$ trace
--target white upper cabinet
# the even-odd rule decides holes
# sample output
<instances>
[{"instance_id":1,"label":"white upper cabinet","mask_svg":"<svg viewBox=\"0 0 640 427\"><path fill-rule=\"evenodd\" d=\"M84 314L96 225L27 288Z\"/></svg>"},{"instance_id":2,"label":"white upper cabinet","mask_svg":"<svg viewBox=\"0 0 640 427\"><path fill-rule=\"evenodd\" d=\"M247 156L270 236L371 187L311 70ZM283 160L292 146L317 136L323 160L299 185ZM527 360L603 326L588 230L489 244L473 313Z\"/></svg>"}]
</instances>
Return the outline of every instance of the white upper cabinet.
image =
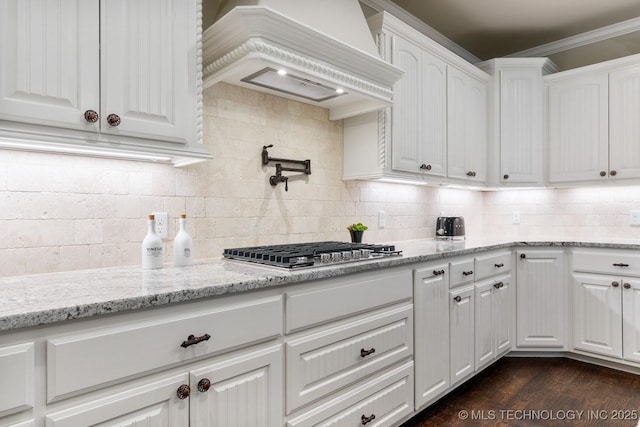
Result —
<instances>
[{"instance_id":1,"label":"white upper cabinet","mask_svg":"<svg viewBox=\"0 0 640 427\"><path fill-rule=\"evenodd\" d=\"M487 105L487 92L486 83L478 80L466 73L454 67L448 67L448 101L447 105L448 117L448 137L447 141L448 169L447 176L451 178L482 182L486 181Z\"/></svg>"},{"instance_id":2,"label":"white upper cabinet","mask_svg":"<svg viewBox=\"0 0 640 427\"><path fill-rule=\"evenodd\" d=\"M640 178L640 119L640 63L632 66L610 72L609 77L609 157L609 164L611 171L616 171L616 178Z\"/></svg>"},{"instance_id":3,"label":"white upper cabinet","mask_svg":"<svg viewBox=\"0 0 640 427\"><path fill-rule=\"evenodd\" d=\"M0 3L0 143L0 147L72 153L171 161L177 166L211 158L202 144L200 51L197 47L201 28L201 0L162 0L155 2L140 0L71 0L63 2L47 2L32 0L8 0Z\"/></svg>"},{"instance_id":4,"label":"white upper cabinet","mask_svg":"<svg viewBox=\"0 0 640 427\"><path fill-rule=\"evenodd\" d=\"M379 43L381 56L406 72L394 86L394 106L379 111L345 119L344 124L344 179L385 178L417 182L463 182L484 183L486 175L487 107L487 89L488 75L388 13L381 13L370 18L369 23Z\"/></svg>"},{"instance_id":5,"label":"white upper cabinet","mask_svg":"<svg viewBox=\"0 0 640 427\"><path fill-rule=\"evenodd\" d=\"M599 178L606 178L609 173L608 162L608 78L607 73L590 73L576 77L554 80L548 84L549 109L549 182L557 182L595 180Z\"/></svg>"},{"instance_id":6,"label":"white upper cabinet","mask_svg":"<svg viewBox=\"0 0 640 427\"><path fill-rule=\"evenodd\" d=\"M99 108L100 96L99 29L96 19L99 15L99 0L79 0L62 2L47 2L27 0L7 0L0 3L0 52L1 56L0 83L0 119L65 127L83 130L95 130L96 126L84 120L83 115L85 111Z\"/></svg>"}]
</instances>

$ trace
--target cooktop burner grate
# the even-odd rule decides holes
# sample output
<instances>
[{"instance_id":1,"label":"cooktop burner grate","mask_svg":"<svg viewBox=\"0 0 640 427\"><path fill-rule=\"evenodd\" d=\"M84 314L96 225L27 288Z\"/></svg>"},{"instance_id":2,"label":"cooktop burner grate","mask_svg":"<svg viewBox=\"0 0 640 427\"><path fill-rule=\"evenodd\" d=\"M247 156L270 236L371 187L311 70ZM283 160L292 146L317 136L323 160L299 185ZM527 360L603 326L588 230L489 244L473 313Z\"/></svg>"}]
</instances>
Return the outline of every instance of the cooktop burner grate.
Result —
<instances>
[{"instance_id":1,"label":"cooktop burner grate","mask_svg":"<svg viewBox=\"0 0 640 427\"><path fill-rule=\"evenodd\" d=\"M348 262L371 260L389 256L400 256L402 252L396 251L394 245L382 245L329 241L323 242L299 243L292 244L259 246L251 247L225 249L222 255L226 258L291 269L295 268L331 265Z\"/></svg>"}]
</instances>

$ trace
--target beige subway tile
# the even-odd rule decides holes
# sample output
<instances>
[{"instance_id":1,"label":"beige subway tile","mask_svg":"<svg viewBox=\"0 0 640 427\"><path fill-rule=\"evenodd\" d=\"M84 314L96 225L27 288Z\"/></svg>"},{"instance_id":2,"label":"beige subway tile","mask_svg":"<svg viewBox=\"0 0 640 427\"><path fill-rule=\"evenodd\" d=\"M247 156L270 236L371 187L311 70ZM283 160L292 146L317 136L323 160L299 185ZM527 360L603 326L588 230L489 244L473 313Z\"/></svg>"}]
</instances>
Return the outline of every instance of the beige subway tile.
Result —
<instances>
[{"instance_id":1,"label":"beige subway tile","mask_svg":"<svg viewBox=\"0 0 640 427\"><path fill-rule=\"evenodd\" d=\"M27 263L26 261L27 257L25 248L13 248L9 249L0 249L0 277L5 277L22 275L27 274Z\"/></svg>"}]
</instances>

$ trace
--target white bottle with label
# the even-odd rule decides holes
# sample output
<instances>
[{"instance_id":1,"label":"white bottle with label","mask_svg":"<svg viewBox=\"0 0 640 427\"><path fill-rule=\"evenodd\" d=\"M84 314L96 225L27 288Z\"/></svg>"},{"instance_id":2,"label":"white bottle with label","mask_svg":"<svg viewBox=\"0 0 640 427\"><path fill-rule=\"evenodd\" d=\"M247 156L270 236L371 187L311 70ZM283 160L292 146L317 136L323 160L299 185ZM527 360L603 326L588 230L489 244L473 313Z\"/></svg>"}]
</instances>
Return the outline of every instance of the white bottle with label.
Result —
<instances>
[{"instance_id":1,"label":"white bottle with label","mask_svg":"<svg viewBox=\"0 0 640 427\"><path fill-rule=\"evenodd\" d=\"M193 242L191 237L186 230L186 214L181 214L179 221L179 230L174 240L173 248L174 252L174 260L175 266L188 266L193 264Z\"/></svg>"},{"instance_id":2,"label":"white bottle with label","mask_svg":"<svg viewBox=\"0 0 640 427\"><path fill-rule=\"evenodd\" d=\"M142 268L146 270L151 269L159 269L163 267L163 261L164 259L162 239L156 234L155 227L155 219L154 215L148 215L148 230L142 244Z\"/></svg>"}]
</instances>

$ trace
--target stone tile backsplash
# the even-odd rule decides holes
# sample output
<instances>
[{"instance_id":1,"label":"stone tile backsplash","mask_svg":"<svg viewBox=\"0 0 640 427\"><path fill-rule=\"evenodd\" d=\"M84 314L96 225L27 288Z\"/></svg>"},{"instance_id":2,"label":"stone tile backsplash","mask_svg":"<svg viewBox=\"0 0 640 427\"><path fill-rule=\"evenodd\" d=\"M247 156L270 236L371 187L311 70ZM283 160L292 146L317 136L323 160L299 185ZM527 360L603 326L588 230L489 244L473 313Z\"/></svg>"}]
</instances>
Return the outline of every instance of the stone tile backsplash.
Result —
<instances>
[{"instance_id":1,"label":"stone tile backsplash","mask_svg":"<svg viewBox=\"0 0 640 427\"><path fill-rule=\"evenodd\" d=\"M230 247L318 240L348 240L347 224L360 221L368 225L365 242L382 242L433 237L435 218L442 212L446 215L465 215L467 235L497 234L525 238L554 235L559 238L640 238L640 228L628 226L628 209L640 208L640 187L485 192L362 181L342 181L342 121L330 122L326 110L222 83L205 90L204 98L205 142L214 157L211 161L183 168L160 164L0 150L0 276L8 276L140 264L140 245L146 231L146 214L155 211L166 211L170 214L169 240L165 241L165 262L171 262L171 241L176 232L176 219L182 212L188 215L188 228L194 239L196 259L218 258L225 247ZM269 144L275 145L270 151L274 157L311 159L312 175L291 177L287 193L282 184L273 189L267 181L275 168L261 166L261 148ZM386 228L378 228L378 213L381 209L387 213ZM521 211L522 225L511 225L512 210Z\"/></svg>"}]
</instances>

